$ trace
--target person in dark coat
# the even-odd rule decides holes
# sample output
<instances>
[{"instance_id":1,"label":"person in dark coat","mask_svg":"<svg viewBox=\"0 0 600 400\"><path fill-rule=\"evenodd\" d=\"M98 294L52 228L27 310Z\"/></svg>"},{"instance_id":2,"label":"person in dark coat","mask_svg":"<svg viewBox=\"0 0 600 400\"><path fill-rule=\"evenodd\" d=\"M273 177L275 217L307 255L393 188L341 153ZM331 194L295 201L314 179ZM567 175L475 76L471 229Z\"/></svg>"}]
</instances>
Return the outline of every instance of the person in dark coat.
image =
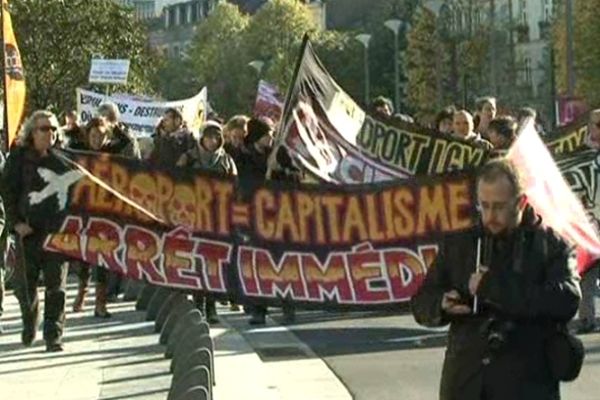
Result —
<instances>
[{"instance_id":1,"label":"person in dark coat","mask_svg":"<svg viewBox=\"0 0 600 400\"><path fill-rule=\"evenodd\" d=\"M248 133L244 139L243 147L238 151L234 158L238 171L240 185L239 190L242 197L248 200L256 187L265 182L268 168L268 159L272 149L273 141L273 128L267 121L257 118L253 118L248 121L247 126ZM244 307L251 315L249 323L253 325L260 325L266 323L266 315L267 309L264 305L248 304Z\"/></svg>"},{"instance_id":2,"label":"person in dark coat","mask_svg":"<svg viewBox=\"0 0 600 400\"><path fill-rule=\"evenodd\" d=\"M270 119L264 118L253 118L248 121L248 134L244 141L244 145L235 160L238 169L240 185L240 190L243 196L248 196L253 192L255 187L267 180L268 162L271 154L273 143L273 134L274 128ZM247 307L251 314L249 322L252 325L264 325L266 322L267 307L256 304L250 304ZM294 308L289 304L284 304L283 310L285 323L292 323L295 319L295 315ZM277 171L278 178L290 177L294 174L288 173L290 165L286 164L283 169ZM298 173L293 177L297 182Z\"/></svg>"},{"instance_id":3,"label":"person in dark coat","mask_svg":"<svg viewBox=\"0 0 600 400\"><path fill-rule=\"evenodd\" d=\"M77 313L83 311L85 298L87 294L91 276L92 268L95 272L96 280L94 317L106 319L112 317L107 308L108 288L109 274L108 270L102 267L94 267L82 261L71 261L70 266L76 269L79 281L78 286L78 291L72 306L73 312ZM97 117L91 119L82 130L81 140L72 144L71 150L83 150L97 152L110 152L115 150L110 145L108 134L108 125L106 119ZM114 276L113 281L120 281L120 277Z\"/></svg>"},{"instance_id":4,"label":"person in dark coat","mask_svg":"<svg viewBox=\"0 0 600 400\"><path fill-rule=\"evenodd\" d=\"M3 310L3 305L5 289L4 279L5 273L5 267L4 263L5 257L5 253L7 249L7 230L5 229L6 221L4 203L1 194L0 197L0 318L2 317L4 309ZM2 174L4 169L5 159L4 154L0 149L0 177ZM0 320L0 334L4 332Z\"/></svg>"},{"instance_id":5,"label":"person in dark coat","mask_svg":"<svg viewBox=\"0 0 600 400\"><path fill-rule=\"evenodd\" d=\"M97 112L98 116L105 119L108 128L106 137L102 145L102 152L120 155L124 157L139 159L141 158L141 153L138 140L129 129L127 125L122 122L118 106L110 101L99 105ZM116 302L123 286L123 276L111 271L108 277L108 287L107 298L109 302ZM84 147L88 147L86 138L81 145Z\"/></svg>"},{"instance_id":6,"label":"person in dark coat","mask_svg":"<svg viewBox=\"0 0 600 400\"><path fill-rule=\"evenodd\" d=\"M97 112L99 116L106 119L108 126L108 137L105 146L106 151L115 154L119 154L127 157L139 159L141 158L139 145L137 138L132 134L127 125L120 121L120 113L117 105L111 102L107 102L100 105Z\"/></svg>"},{"instance_id":7,"label":"person in dark coat","mask_svg":"<svg viewBox=\"0 0 600 400\"><path fill-rule=\"evenodd\" d=\"M237 169L234 160L224 149L225 144L222 126L218 123L213 121L208 121L202 126L200 136L196 146L185 153L181 156L176 165L180 167L190 168L196 170L210 171L229 176L237 176Z\"/></svg>"},{"instance_id":8,"label":"person in dark coat","mask_svg":"<svg viewBox=\"0 0 600 400\"><path fill-rule=\"evenodd\" d=\"M472 115L467 110L459 110L454 113L453 122L453 129L452 136L456 138L461 139L475 146L483 149L487 151L493 150L493 145L478 133L474 132L474 123Z\"/></svg>"},{"instance_id":9,"label":"person in dark coat","mask_svg":"<svg viewBox=\"0 0 600 400\"><path fill-rule=\"evenodd\" d=\"M224 146L225 143L222 126L218 123L213 121L208 121L202 126L199 139L197 145L192 149L182 155L177 163L178 167L199 171L208 171L227 176L237 176L237 169L235 163L230 155L225 151ZM208 323L215 324L219 322L216 306L216 301L212 295L198 292L194 292L194 299L196 306L204 312Z\"/></svg>"},{"instance_id":10,"label":"person in dark coat","mask_svg":"<svg viewBox=\"0 0 600 400\"><path fill-rule=\"evenodd\" d=\"M504 156L517 138L518 123L510 116L502 116L494 119L489 123L487 133L489 139L493 146L492 157Z\"/></svg>"},{"instance_id":11,"label":"person in dark coat","mask_svg":"<svg viewBox=\"0 0 600 400\"><path fill-rule=\"evenodd\" d=\"M42 202L37 213L30 213L29 194L43 189L47 184L37 172L39 167L59 171L63 164L52 151L59 125L55 115L45 110L35 111L26 122L15 146L11 151L7 160L0 187L6 210L7 224L9 231L19 236L23 243L24 269L20 278L16 280L15 293L20 303L23 326L21 338L24 346L30 346L35 339L38 322L39 302L37 291L38 280L43 270L45 289L45 299L43 332L47 352L63 351L62 338L65 318L66 280L67 266L52 254L43 250L43 244L49 227L44 206L48 208L47 212L54 212L57 204L51 201Z\"/></svg>"},{"instance_id":12,"label":"person in dark coat","mask_svg":"<svg viewBox=\"0 0 600 400\"><path fill-rule=\"evenodd\" d=\"M447 238L440 247L438 256L428 271L424 283L412 300L412 311L417 322L428 327L450 326L440 388L440 400L555 400L560 398L559 383L551 374L545 352L545 338L560 324L564 324L575 315L581 297L569 247L549 228L542 226L540 219L526 202L516 171L507 159L496 159L483 166L478 179L477 192L481 213L481 226L470 231ZM476 272L477 243L481 240L482 262Z\"/></svg>"},{"instance_id":13,"label":"person in dark coat","mask_svg":"<svg viewBox=\"0 0 600 400\"><path fill-rule=\"evenodd\" d=\"M238 115L231 118L227 123L224 128L225 145L224 146L225 150L234 158L238 156L244 144L244 140L248 133L247 126L249 119L246 115Z\"/></svg>"},{"instance_id":14,"label":"person in dark coat","mask_svg":"<svg viewBox=\"0 0 600 400\"><path fill-rule=\"evenodd\" d=\"M156 132L153 138L153 148L148 161L153 165L163 168L170 168L174 167L184 153L196 147L196 140L185 124L181 112L175 108L171 108L166 110L162 119L158 125Z\"/></svg>"}]
</instances>

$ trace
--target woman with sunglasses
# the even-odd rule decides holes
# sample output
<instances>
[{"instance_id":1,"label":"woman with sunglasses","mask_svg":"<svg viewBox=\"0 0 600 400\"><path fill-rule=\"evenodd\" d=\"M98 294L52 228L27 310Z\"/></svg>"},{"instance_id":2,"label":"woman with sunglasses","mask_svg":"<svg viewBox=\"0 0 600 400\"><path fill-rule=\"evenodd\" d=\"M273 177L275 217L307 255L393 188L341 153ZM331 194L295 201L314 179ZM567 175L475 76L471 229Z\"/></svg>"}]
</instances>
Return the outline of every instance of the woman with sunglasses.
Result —
<instances>
[{"instance_id":1,"label":"woman with sunglasses","mask_svg":"<svg viewBox=\"0 0 600 400\"><path fill-rule=\"evenodd\" d=\"M63 351L62 339L65 317L66 264L55 255L44 251L43 244L48 230L49 214L56 213L58 209L56 196L50 197L35 206L35 211L30 207L29 194L43 189L47 184L37 172L41 168L57 171L64 169L63 165L52 150L57 140L58 122L54 114L43 109L33 113L25 123L19 136L8 157L0 188L5 204L7 229L17 235L17 239L21 244L22 254L20 262L21 271L17 273L15 293L19 301L22 315L23 329L21 338L24 345L29 346L34 342L38 325L39 303L37 291L38 279L42 270L44 275L45 297L43 336L46 343L46 352Z\"/></svg>"}]
</instances>

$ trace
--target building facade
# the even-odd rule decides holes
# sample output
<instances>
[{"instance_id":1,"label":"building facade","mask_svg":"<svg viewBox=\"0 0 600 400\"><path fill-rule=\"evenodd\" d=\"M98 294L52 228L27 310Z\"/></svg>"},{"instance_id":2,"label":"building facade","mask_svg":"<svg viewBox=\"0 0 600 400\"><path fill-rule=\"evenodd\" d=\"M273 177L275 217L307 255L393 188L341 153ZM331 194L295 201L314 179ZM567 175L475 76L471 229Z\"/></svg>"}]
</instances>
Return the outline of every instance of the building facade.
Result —
<instances>
[{"instance_id":1,"label":"building facade","mask_svg":"<svg viewBox=\"0 0 600 400\"><path fill-rule=\"evenodd\" d=\"M151 26L149 42L151 46L167 56L176 58L185 57L197 30L198 25L208 16L209 16L218 4L227 0L162 0L163 5L160 15ZM325 29L326 19L326 4L320 0L305 1L315 22L320 28ZM256 13L268 0L229 0L228 2L235 4L244 12L251 14Z\"/></svg>"},{"instance_id":2,"label":"building facade","mask_svg":"<svg viewBox=\"0 0 600 400\"><path fill-rule=\"evenodd\" d=\"M496 95L515 104L529 104L547 112L551 105L552 91L550 87L552 71L550 34L551 20L553 16L555 0L430 0L423 3L438 16L438 24L447 25L441 28L455 35L461 33L464 38L485 30L488 34L489 55L487 68L489 72L487 79L489 93L480 93Z\"/></svg>"},{"instance_id":3,"label":"building facade","mask_svg":"<svg viewBox=\"0 0 600 400\"><path fill-rule=\"evenodd\" d=\"M114 0L119 4L133 8L136 18L143 20L148 20L160 17L164 8L177 3L182 0Z\"/></svg>"}]
</instances>

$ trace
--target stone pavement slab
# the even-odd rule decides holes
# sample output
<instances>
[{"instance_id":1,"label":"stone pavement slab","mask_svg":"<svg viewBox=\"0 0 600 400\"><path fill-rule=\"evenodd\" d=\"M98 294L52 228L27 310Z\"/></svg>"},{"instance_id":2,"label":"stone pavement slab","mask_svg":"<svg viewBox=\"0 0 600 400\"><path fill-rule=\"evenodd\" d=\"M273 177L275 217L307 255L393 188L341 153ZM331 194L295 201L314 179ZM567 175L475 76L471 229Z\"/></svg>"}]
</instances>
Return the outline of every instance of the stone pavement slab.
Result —
<instances>
[{"instance_id":1,"label":"stone pavement slab","mask_svg":"<svg viewBox=\"0 0 600 400\"><path fill-rule=\"evenodd\" d=\"M5 313L0 320L6 332L0 336L0 398L15 400L119 400L134 399L165 400L173 377L169 372L170 360L164 359L164 347L158 344L159 335L154 333L154 322L145 322L145 312L135 311L133 302L121 302L108 305L113 318L102 320L93 317L93 289L88 296L85 312L77 314L69 312L77 289L75 281L70 279L67 297L67 321L64 340L65 351L61 353L46 353L41 330L34 345L27 349L20 344L21 325L19 308L15 297L9 292L5 300ZM215 369L216 385L213 389L213 398L219 400L259 399L264 400L328 399L337 400L352 398L341 383L320 359L283 327L274 331L250 329L247 324L247 317L238 312L231 312L219 306L222 323L210 328L215 345ZM257 352L274 346L282 348L301 348L304 356L300 358L261 358ZM40 289L41 307L43 311L43 295Z\"/></svg>"}]
</instances>

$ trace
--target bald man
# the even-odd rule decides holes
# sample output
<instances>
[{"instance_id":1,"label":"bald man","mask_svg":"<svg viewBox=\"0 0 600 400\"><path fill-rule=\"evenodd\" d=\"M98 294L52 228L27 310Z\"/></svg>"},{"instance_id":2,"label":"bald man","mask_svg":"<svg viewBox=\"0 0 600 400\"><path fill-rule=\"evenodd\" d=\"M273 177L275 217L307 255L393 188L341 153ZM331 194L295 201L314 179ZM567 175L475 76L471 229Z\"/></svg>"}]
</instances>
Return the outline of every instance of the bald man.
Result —
<instances>
[{"instance_id":1,"label":"bald man","mask_svg":"<svg viewBox=\"0 0 600 400\"><path fill-rule=\"evenodd\" d=\"M474 132L474 124L472 115L467 110L459 110L454 113L453 122L453 132L452 136L459 139L462 139L478 147L480 147L488 151L494 149L491 143L484 139L478 134Z\"/></svg>"}]
</instances>

